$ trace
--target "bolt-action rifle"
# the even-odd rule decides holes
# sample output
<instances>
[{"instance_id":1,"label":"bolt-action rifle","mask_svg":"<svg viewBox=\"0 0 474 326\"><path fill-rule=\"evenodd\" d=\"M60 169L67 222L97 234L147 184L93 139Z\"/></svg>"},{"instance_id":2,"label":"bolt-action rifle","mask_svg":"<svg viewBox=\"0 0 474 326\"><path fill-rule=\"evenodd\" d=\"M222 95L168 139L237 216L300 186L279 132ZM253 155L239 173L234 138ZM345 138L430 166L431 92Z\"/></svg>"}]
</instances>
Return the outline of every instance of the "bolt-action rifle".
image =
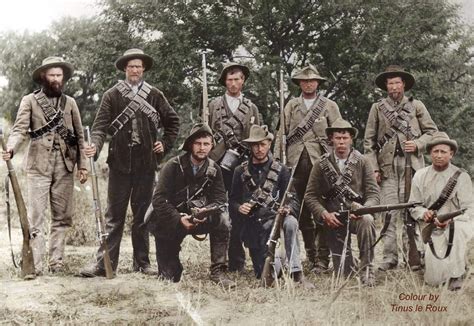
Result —
<instances>
[{"instance_id":1,"label":"bolt-action rifle","mask_svg":"<svg viewBox=\"0 0 474 326\"><path fill-rule=\"evenodd\" d=\"M457 210L452 212L438 215L436 211L435 212L433 219L430 223L423 228L422 233L422 237L423 243L428 243L431 237L432 232L436 229L436 226L433 221L435 217L440 223L443 223L456 217L462 214L466 211L465 207L464 209Z\"/></svg>"},{"instance_id":2,"label":"bolt-action rifle","mask_svg":"<svg viewBox=\"0 0 474 326\"><path fill-rule=\"evenodd\" d=\"M372 214L394 210L398 210L411 208L422 204L422 202L409 202L407 203L396 204L390 205L377 205L365 207L364 206L346 210L339 211L337 214L338 219L345 224L349 219L350 214L355 214L353 215L359 216L367 214Z\"/></svg>"},{"instance_id":3,"label":"bolt-action rifle","mask_svg":"<svg viewBox=\"0 0 474 326\"><path fill-rule=\"evenodd\" d=\"M208 99L207 80L207 76L206 57L204 52L202 55L202 85L203 89L202 94L202 119L203 123L208 124L209 124L209 114Z\"/></svg>"},{"instance_id":4,"label":"bolt-action rifle","mask_svg":"<svg viewBox=\"0 0 474 326\"><path fill-rule=\"evenodd\" d=\"M93 192L94 212L96 220L99 241L100 245L103 249L103 256L104 266L106 274L106 279L112 279L114 276L113 270L109 253L108 245L106 240L108 235L105 231L105 221L102 213L98 185L98 180L96 172L94 158L90 156L89 160L91 173L91 180ZM88 126L85 129L86 140L89 146L91 146L90 130Z\"/></svg>"},{"instance_id":5,"label":"bolt-action rifle","mask_svg":"<svg viewBox=\"0 0 474 326\"><path fill-rule=\"evenodd\" d=\"M8 170L8 174L11 182L18 211L23 237L21 267L21 276L26 280L33 279L36 277L32 247L30 243L30 231L26 207L15 171L11 160L6 161ZM2 129L0 126L0 139L3 150L7 150L6 144L3 135Z\"/></svg>"}]
</instances>

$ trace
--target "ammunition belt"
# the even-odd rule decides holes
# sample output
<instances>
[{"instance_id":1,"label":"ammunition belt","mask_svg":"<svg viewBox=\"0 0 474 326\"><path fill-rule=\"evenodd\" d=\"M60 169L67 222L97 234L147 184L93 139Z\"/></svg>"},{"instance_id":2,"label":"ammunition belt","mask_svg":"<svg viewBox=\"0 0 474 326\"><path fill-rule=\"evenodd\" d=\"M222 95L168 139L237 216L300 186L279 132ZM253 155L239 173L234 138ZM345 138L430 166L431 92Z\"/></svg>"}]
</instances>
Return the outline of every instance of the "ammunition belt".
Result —
<instances>
[{"instance_id":1,"label":"ammunition belt","mask_svg":"<svg viewBox=\"0 0 474 326\"><path fill-rule=\"evenodd\" d=\"M250 111L250 107L247 103L247 99L243 99L237 110L229 118L228 112L230 109L226 110L225 99L223 95L221 99L220 113L219 117L220 121L220 127L215 133L215 140L217 144L224 141L226 145L226 149L233 149L239 146L240 141L235 134L235 130L243 131L243 122Z\"/></svg>"},{"instance_id":2,"label":"ammunition belt","mask_svg":"<svg viewBox=\"0 0 474 326\"><path fill-rule=\"evenodd\" d=\"M278 161L274 160L271 165L262 186L257 185L249 172L248 161L242 163L243 171L242 180L247 189L252 192L252 199L258 204L263 207L267 207L273 209L276 203L277 196L273 197L273 193L278 183L279 175L282 169L282 165Z\"/></svg>"},{"instance_id":3,"label":"ammunition belt","mask_svg":"<svg viewBox=\"0 0 474 326\"><path fill-rule=\"evenodd\" d=\"M299 123L297 127L290 132L287 138L287 145L288 147L297 142L301 140L308 131L311 130L315 122L319 117L324 109L327 101L323 96L318 96L318 97L312 107L314 107L306 115L304 119Z\"/></svg>"},{"instance_id":4,"label":"ammunition belt","mask_svg":"<svg viewBox=\"0 0 474 326\"><path fill-rule=\"evenodd\" d=\"M463 171L462 169L459 169L449 178L447 183L442 190L440 195L436 201L427 209L431 210L438 210L444 205L451 195L457 183L457 181L460 175Z\"/></svg>"}]
</instances>

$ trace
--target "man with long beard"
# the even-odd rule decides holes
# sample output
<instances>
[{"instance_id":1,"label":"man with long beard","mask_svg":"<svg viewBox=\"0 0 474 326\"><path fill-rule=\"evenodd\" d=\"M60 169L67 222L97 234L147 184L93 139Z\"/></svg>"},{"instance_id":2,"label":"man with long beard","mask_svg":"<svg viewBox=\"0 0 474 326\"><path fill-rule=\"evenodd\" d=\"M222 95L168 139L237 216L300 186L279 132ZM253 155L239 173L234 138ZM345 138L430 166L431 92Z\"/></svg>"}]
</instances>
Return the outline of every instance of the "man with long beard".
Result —
<instances>
[{"instance_id":1,"label":"man with long beard","mask_svg":"<svg viewBox=\"0 0 474 326\"><path fill-rule=\"evenodd\" d=\"M179 131L179 118L161 91L143 80L144 72L152 67L154 59L139 49L129 49L114 63L117 69L125 72L125 80L121 81L105 92L94 122L91 136L92 146L85 146L86 157L92 157L100 152L108 135L112 136L109 146L107 162L109 167L107 210L105 214L107 239L113 271L117 270L121 238L125 223L127 207L130 200L133 216L131 232L133 251L133 270L149 275L156 275L158 271L150 266L148 233L142 226L145 213L151 201L155 171L163 155L171 149ZM85 277L105 276L103 261L103 248L98 249L97 262L81 270L80 274ZM163 135L159 135L160 128L164 130Z\"/></svg>"},{"instance_id":2,"label":"man with long beard","mask_svg":"<svg viewBox=\"0 0 474 326\"><path fill-rule=\"evenodd\" d=\"M73 174L76 163L78 168L78 178L83 184L87 179L86 159L83 152L84 137L80 115L75 99L62 93L64 83L72 76L73 70L72 66L59 57L49 57L43 60L42 65L33 72L33 80L41 85L41 89L25 96L21 101L16 120L7 144L7 150L2 152L3 159L8 160L12 158L28 135L31 139L28 151L26 165L28 196L28 216L36 275L42 275L46 253L46 239L45 218L48 201L48 196L52 217L49 242L49 272L54 273L63 272L65 242L67 229L71 226L73 217Z\"/></svg>"}]
</instances>

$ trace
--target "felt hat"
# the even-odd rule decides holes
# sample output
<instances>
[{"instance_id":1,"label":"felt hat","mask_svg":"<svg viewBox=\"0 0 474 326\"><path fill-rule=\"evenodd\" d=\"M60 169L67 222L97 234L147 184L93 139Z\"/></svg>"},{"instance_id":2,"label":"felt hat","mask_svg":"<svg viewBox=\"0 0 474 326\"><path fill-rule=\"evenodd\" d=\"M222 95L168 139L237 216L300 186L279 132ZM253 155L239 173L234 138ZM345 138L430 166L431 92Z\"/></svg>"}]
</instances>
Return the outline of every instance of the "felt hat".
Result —
<instances>
[{"instance_id":1,"label":"felt hat","mask_svg":"<svg viewBox=\"0 0 474 326\"><path fill-rule=\"evenodd\" d=\"M196 138L196 136L203 134L207 134L212 137L213 137L213 133L211 128L207 124L203 123L198 123L194 125L193 126L188 136L184 141L182 145L177 149L181 150L188 151L190 150L190 146L192 143ZM214 138L213 140L213 145L214 143Z\"/></svg>"},{"instance_id":2,"label":"felt hat","mask_svg":"<svg viewBox=\"0 0 474 326\"><path fill-rule=\"evenodd\" d=\"M251 127L248 138L241 141L248 143L256 143L260 142L264 140L268 140L273 141L274 137L272 133L268 131L268 127L265 125L260 126L255 124L251 126Z\"/></svg>"},{"instance_id":3,"label":"felt hat","mask_svg":"<svg viewBox=\"0 0 474 326\"><path fill-rule=\"evenodd\" d=\"M49 68L60 67L63 69L63 77L64 75L63 81L65 82L70 79L74 71L73 67L69 62L65 62L63 58L55 56L46 57L42 62L41 66L37 67L34 71L32 75L32 79L37 83L41 83L41 73Z\"/></svg>"},{"instance_id":4,"label":"felt hat","mask_svg":"<svg viewBox=\"0 0 474 326\"><path fill-rule=\"evenodd\" d=\"M458 149L458 145L456 141L452 139L450 139L446 132L435 132L432 136L432 140L427 143L426 148L428 154L430 153L432 148L437 145L442 144L448 145L453 150L454 154L456 153Z\"/></svg>"},{"instance_id":5,"label":"felt hat","mask_svg":"<svg viewBox=\"0 0 474 326\"><path fill-rule=\"evenodd\" d=\"M311 64L309 64L309 65L295 72L291 78L291 79L295 84L299 86L299 81L302 80L310 80L315 79L319 81L319 82L323 82L327 80L326 78L321 76L316 67Z\"/></svg>"},{"instance_id":6,"label":"felt hat","mask_svg":"<svg viewBox=\"0 0 474 326\"><path fill-rule=\"evenodd\" d=\"M339 131L347 131L351 134L353 138L356 138L358 134L358 130L354 127L352 127L350 123L342 118L338 118L329 128L328 126L325 130L326 134L328 137L333 133Z\"/></svg>"},{"instance_id":7,"label":"felt hat","mask_svg":"<svg viewBox=\"0 0 474 326\"><path fill-rule=\"evenodd\" d=\"M125 51L123 55L116 60L115 65L116 68L121 71L125 71L127 64L130 60L136 59L140 59L143 61L144 71L146 71L150 69L153 65L153 59L150 55L145 54L143 50L135 48L133 48Z\"/></svg>"},{"instance_id":8,"label":"felt hat","mask_svg":"<svg viewBox=\"0 0 474 326\"><path fill-rule=\"evenodd\" d=\"M227 62L229 63L225 63L221 72L221 74L219 78L219 83L224 86L226 86L225 82L226 80L226 76L228 71L233 68L239 68L243 73L245 77L245 80L247 80L250 74L250 72L249 68L241 64L240 64L233 62Z\"/></svg>"},{"instance_id":9,"label":"felt hat","mask_svg":"<svg viewBox=\"0 0 474 326\"><path fill-rule=\"evenodd\" d=\"M413 86L415 82L415 79L413 75L403 70L403 68L397 65L389 65L384 71L376 76L375 81L376 86L387 92L386 83L387 78L401 77L405 84L405 91L410 90Z\"/></svg>"}]
</instances>

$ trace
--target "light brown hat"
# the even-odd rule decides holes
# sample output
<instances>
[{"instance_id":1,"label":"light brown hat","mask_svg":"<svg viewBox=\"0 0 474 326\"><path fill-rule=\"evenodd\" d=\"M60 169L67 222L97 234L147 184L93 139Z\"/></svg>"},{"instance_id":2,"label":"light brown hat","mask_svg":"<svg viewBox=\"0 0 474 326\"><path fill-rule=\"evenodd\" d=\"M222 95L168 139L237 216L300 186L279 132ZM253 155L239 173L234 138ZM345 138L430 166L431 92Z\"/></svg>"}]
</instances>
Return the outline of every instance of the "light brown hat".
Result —
<instances>
[{"instance_id":1,"label":"light brown hat","mask_svg":"<svg viewBox=\"0 0 474 326\"><path fill-rule=\"evenodd\" d=\"M178 148L179 150L190 151L190 147L191 143L195 140L198 135L207 134L212 137L213 137L213 133L211 128L207 124L203 123L198 123L192 126L189 136L188 136L184 141L182 145ZM215 146L214 142L214 138L213 143Z\"/></svg>"},{"instance_id":2,"label":"light brown hat","mask_svg":"<svg viewBox=\"0 0 474 326\"><path fill-rule=\"evenodd\" d=\"M227 73L231 68L239 68L243 73L245 77L245 80L247 80L250 74L250 71L248 67L244 65L233 62L227 62L229 63L225 63L219 79L219 83L224 86L226 86L225 82Z\"/></svg>"},{"instance_id":3,"label":"light brown hat","mask_svg":"<svg viewBox=\"0 0 474 326\"><path fill-rule=\"evenodd\" d=\"M381 73L375 78L375 82L376 86L387 92L386 83L387 78L401 77L405 84L405 92L411 89L415 83L415 79L413 75L403 70L402 66L394 65L389 65L385 70L385 71Z\"/></svg>"},{"instance_id":4,"label":"light brown hat","mask_svg":"<svg viewBox=\"0 0 474 326\"><path fill-rule=\"evenodd\" d=\"M350 123L342 118L338 118L329 128L328 126L325 130L327 136L330 137L331 134L335 132L342 131L347 131L351 134L353 138L356 138L358 134L358 130L354 127L352 127Z\"/></svg>"},{"instance_id":5,"label":"light brown hat","mask_svg":"<svg viewBox=\"0 0 474 326\"><path fill-rule=\"evenodd\" d=\"M299 86L299 81L302 80L310 80L315 79L319 81L319 82L323 82L327 80L326 78L321 76L316 67L311 64L309 64L309 65L294 73L291 79L295 84Z\"/></svg>"},{"instance_id":6,"label":"light brown hat","mask_svg":"<svg viewBox=\"0 0 474 326\"><path fill-rule=\"evenodd\" d=\"M37 83L41 83L41 72L42 72L50 68L59 67L63 69L63 74L64 76L63 81L65 82L70 79L74 71L73 66L69 63L65 62L63 58L55 56L51 56L46 58L42 61L42 65L35 69L32 75L32 79Z\"/></svg>"},{"instance_id":7,"label":"light brown hat","mask_svg":"<svg viewBox=\"0 0 474 326\"><path fill-rule=\"evenodd\" d=\"M130 60L137 59L141 59L143 62L144 67L144 71L146 71L150 69L153 65L153 59L150 55L145 54L143 50L135 48L133 48L125 51L123 55L116 60L115 65L117 69L121 71L125 71L127 64Z\"/></svg>"},{"instance_id":8,"label":"light brown hat","mask_svg":"<svg viewBox=\"0 0 474 326\"><path fill-rule=\"evenodd\" d=\"M272 133L268 131L268 127L265 125L260 126L255 124L251 126L251 127L249 135L249 138L242 140L243 142L250 143L256 143L260 142L264 140L268 140L273 141L274 137Z\"/></svg>"},{"instance_id":9,"label":"light brown hat","mask_svg":"<svg viewBox=\"0 0 474 326\"><path fill-rule=\"evenodd\" d=\"M447 134L447 133L438 131L433 134L431 141L427 143L426 148L428 154L430 153L432 148L437 145L442 144L448 145L453 150L454 154L456 153L458 149L458 145L456 141L452 139L451 140Z\"/></svg>"}]
</instances>

